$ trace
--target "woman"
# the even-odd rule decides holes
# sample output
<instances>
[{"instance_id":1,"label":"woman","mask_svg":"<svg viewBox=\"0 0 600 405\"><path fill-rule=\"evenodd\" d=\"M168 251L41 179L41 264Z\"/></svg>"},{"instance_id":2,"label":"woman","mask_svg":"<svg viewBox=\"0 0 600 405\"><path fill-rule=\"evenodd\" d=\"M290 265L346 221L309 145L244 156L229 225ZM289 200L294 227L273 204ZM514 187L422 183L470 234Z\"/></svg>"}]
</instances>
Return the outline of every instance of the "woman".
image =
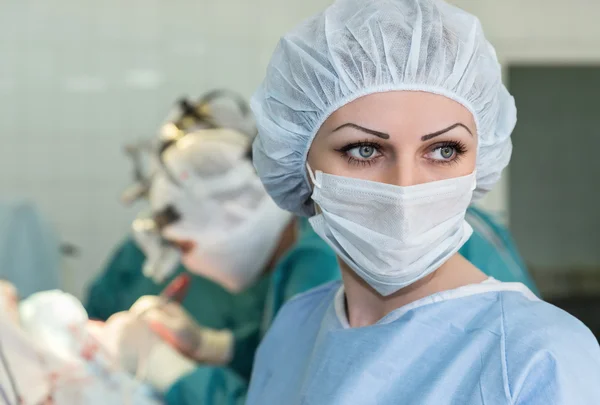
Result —
<instances>
[{"instance_id":1,"label":"woman","mask_svg":"<svg viewBox=\"0 0 600 405\"><path fill-rule=\"evenodd\" d=\"M515 103L501 82L500 68L493 49L484 37L478 19L452 6L436 0L339 0L323 12L303 23L281 40L270 63L265 80L252 101L260 133L254 145L255 165L267 189L280 207L309 216L313 228L338 253L344 283L331 283L300 296L285 305L258 351L247 404L259 404L596 404L600 403L600 349L590 331L576 319L537 298L521 283L502 283L488 277L457 253L473 231L463 218L469 204L494 186L511 155L510 135L516 120Z\"/></svg>"}]
</instances>

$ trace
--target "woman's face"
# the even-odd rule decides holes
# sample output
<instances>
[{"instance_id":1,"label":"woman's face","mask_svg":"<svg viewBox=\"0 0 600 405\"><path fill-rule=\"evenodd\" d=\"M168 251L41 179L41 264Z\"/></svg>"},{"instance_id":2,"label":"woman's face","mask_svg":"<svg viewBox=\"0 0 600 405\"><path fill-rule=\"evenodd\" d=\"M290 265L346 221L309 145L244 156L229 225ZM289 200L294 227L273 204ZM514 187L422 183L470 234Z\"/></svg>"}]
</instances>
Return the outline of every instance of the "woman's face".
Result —
<instances>
[{"instance_id":1,"label":"woman's face","mask_svg":"<svg viewBox=\"0 0 600 405\"><path fill-rule=\"evenodd\" d=\"M476 127L472 114L460 104L443 96L424 92L397 91L368 95L343 106L327 119L317 134L308 155L308 163L313 171L320 170L324 173L373 181L401 186L407 186L469 175L475 170L477 145Z\"/></svg>"}]
</instances>

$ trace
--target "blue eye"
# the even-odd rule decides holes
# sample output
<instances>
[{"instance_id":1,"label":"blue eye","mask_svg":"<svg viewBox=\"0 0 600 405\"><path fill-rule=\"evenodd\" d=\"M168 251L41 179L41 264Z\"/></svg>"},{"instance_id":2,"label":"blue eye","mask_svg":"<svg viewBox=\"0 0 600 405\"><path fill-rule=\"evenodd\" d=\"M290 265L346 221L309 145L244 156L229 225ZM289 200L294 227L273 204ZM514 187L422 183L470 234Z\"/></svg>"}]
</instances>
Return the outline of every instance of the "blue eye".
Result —
<instances>
[{"instance_id":1,"label":"blue eye","mask_svg":"<svg viewBox=\"0 0 600 405\"><path fill-rule=\"evenodd\" d=\"M449 160L453 158L457 153L456 149L452 146L440 146L433 150L432 153L431 158L435 160Z\"/></svg>"},{"instance_id":2,"label":"blue eye","mask_svg":"<svg viewBox=\"0 0 600 405\"><path fill-rule=\"evenodd\" d=\"M381 146L377 143L367 139L366 141L356 142L346 145L339 149L336 149L337 152L340 152L341 156L348 161L348 164L353 165L359 164L362 165L370 165L377 161L380 157L384 157L381 151Z\"/></svg>"},{"instance_id":3,"label":"blue eye","mask_svg":"<svg viewBox=\"0 0 600 405\"><path fill-rule=\"evenodd\" d=\"M465 145L461 142L453 141L445 141L431 146L430 151L426 154L427 158L437 163L449 163L457 161L467 150Z\"/></svg>"},{"instance_id":4,"label":"blue eye","mask_svg":"<svg viewBox=\"0 0 600 405\"><path fill-rule=\"evenodd\" d=\"M375 148L371 145L363 145L361 146L355 147L349 150L348 149L348 154L352 157L358 159L369 159L373 157L376 153L377 152Z\"/></svg>"}]
</instances>

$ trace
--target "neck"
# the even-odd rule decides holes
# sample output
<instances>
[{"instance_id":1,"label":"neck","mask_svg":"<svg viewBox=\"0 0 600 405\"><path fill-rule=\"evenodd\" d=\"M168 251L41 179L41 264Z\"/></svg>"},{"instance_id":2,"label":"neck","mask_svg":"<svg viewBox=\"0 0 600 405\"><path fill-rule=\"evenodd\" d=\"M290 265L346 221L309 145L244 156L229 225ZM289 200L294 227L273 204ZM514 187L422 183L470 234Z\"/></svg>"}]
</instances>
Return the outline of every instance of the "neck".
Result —
<instances>
[{"instance_id":1,"label":"neck","mask_svg":"<svg viewBox=\"0 0 600 405\"><path fill-rule=\"evenodd\" d=\"M268 274L272 272L275 266L281 259L290 249L296 242L298 237L297 233L297 226L295 216L284 229L280 237L279 242L266 267L263 274Z\"/></svg>"},{"instance_id":2,"label":"neck","mask_svg":"<svg viewBox=\"0 0 600 405\"><path fill-rule=\"evenodd\" d=\"M346 311L350 327L360 327L373 325L389 313L408 304L436 293L457 288L463 286L483 282L488 277L460 255L456 254L447 261L435 272L389 296L382 296L363 280L340 259L340 264L344 286L346 302Z\"/></svg>"}]
</instances>

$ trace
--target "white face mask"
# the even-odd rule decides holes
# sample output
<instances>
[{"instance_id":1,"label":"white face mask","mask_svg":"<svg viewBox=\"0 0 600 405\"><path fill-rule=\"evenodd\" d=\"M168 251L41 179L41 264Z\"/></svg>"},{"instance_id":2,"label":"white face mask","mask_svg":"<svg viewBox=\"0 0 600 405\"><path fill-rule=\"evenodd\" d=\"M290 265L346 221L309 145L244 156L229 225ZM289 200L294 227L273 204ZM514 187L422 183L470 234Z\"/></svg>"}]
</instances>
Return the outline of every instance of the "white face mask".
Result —
<instances>
[{"instance_id":1,"label":"white face mask","mask_svg":"<svg viewBox=\"0 0 600 405\"><path fill-rule=\"evenodd\" d=\"M459 250L472 234L472 229L464 219L476 184L475 173L462 177L405 187L358 179L329 175L317 170L315 178L309 166L308 171L314 184L312 198L322 212L309 219L314 231L331 246L346 264L382 295L387 296L415 282L436 270L447 260Z\"/></svg>"},{"instance_id":2,"label":"white face mask","mask_svg":"<svg viewBox=\"0 0 600 405\"><path fill-rule=\"evenodd\" d=\"M146 257L143 267L143 274L158 284L162 283L176 271L181 259L181 254L178 249L164 240L156 227L153 219L149 215L142 214L135 219L132 225L134 240L144 253Z\"/></svg>"},{"instance_id":3,"label":"white face mask","mask_svg":"<svg viewBox=\"0 0 600 405\"><path fill-rule=\"evenodd\" d=\"M283 231L292 218L291 214L280 209L268 195L249 160L244 157L250 144L249 138L234 131L221 129L204 131L187 135L164 153L164 166L168 168L168 172L159 172L154 176L149 195L151 206L154 212L159 212L171 205L179 215L179 219L161 229L163 238L174 241L191 241L195 243L195 248L184 254L181 259L187 270L210 279L231 291L236 292L246 289L260 277L276 249Z\"/></svg>"},{"instance_id":4,"label":"white face mask","mask_svg":"<svg viewBox=\"0 0 600 405\"><path fill-rule=\"evenodd\" d=\"M201 275L214 281L233 292L242 291L254 283L264 271L278 244L282 233L292 218L292 214L277 207L271 198L265 195L263 202L244 222L220 235L206 233L195 235L190 234L184 235L196 243L196 248L191 252L183 256L182 261L190 272Z\"/></svg>"}]
</instances>

